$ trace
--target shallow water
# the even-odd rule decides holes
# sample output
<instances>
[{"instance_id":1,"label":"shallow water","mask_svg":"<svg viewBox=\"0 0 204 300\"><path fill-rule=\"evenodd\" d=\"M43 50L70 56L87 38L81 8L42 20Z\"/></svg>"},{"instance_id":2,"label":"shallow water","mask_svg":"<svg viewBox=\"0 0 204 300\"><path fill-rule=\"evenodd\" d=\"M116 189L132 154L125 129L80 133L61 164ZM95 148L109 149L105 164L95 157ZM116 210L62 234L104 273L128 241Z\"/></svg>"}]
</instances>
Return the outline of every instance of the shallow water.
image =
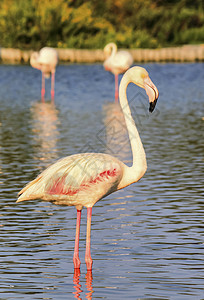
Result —
<instances>
[{"instance_id":1,"label":"shallow water","mask_svg":"<svg viewBox=\"0 0 204 300\"><path fill-rule=\"evenodd\" d=\"M132 85L127 89L131 108L145 148L148 164L148 171L140 181L99 201L94 207L92 225L92 257L94 261L92 274L86 272L84 257L85 253L86 209L82 212L81 237L80 242L81 274L74 274L72 261L74 245L76 214L75 208L58 206L46 202L32 201L16 204L17 192L52 162L61 157L80 152L106 152L116 156L129 165L132 159L122 115L118 105L114 104L114 82L113 75L104 71L102 65L62 65L57 68L55 108L50 103L50 82L47 81L46 99L49 101L43 106L40 102L40 89L41 77L40 72L28 66L20 66L0 65L0 229L1 233L0 254L0 299L149 299L204 299L203 287L204 281L204 228L203 224L204 178L204 144L203 140L204 124L204 64L150 64L145 66L160 93L157 108L153 114L149 115L147 98L142 90Z\"/></svg>"}]
</instances>

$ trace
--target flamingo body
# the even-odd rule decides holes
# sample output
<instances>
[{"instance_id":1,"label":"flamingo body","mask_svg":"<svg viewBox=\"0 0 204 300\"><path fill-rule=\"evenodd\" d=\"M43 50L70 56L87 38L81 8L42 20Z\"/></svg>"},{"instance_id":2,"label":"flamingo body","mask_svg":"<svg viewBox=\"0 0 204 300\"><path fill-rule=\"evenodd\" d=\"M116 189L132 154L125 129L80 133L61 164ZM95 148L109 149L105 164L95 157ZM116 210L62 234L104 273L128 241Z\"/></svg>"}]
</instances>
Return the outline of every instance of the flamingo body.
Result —
<instances>
[{"instance_id":1,"label":"flamingo body","mask_svg":"<svg viewBox=\"0 0 204 300\"><path fill-rule=\"evenodd\" d=\"M56 204L71 205L77 207L77 223L76 230L75 247L73 260L75 269L80 268L79 251L79 240L81 212L83 206L87 207L87 226L86 249L85 259L88 271L92 269L92 261L90 251L90 239L92 207L97 201L111 193L138 181L145 173L147 168L145 152L136 127L131 114L127 99L126 93L127 85L131 82L145 89L149 98L150 106L149 110L153 112L159 94L157 89L150 79L146 70L140 67L133 67L126 72L121 81L119 91L120 99L120 103L128 131L133 157L133 163L131 168L116 158L110 155L101 153L89 153L77 154L60 159L54 164L49 167L20 191L17 203L26 200L41 199L46 201L50 201Z\"/></svg>"},{"instance_id":2,"label":"flamingo body","mask_svg":"<svg viewBox=\"0 0 204 300\"><path fill-rule=\"evenodd\" d=\"M110 43L105 46L104 50L105 56L108 56L103 65L105 69L106 70L112 72L115 76L115 100L118 101L118 75L123 73L127 71L133 63L133 58L131 54L127 51L121 50L122 51L117 51L117 47L115 43Z\"/></svg>"},{"instance_id":3,"label":"flamingo body","mask_svg":"<svg viewBox=\"0 0 204 300\"><path fill-rule=\"evenodd\" d=\"M118 75L123 73L128 70L133 63L133 59L131 54L127 51L121 50L122 51L115 52L114 55L111 56L111 55L106 59L104 63L104 67L107 71L111 71L114 75Z\"/></svg>"},{"instance_id":4,"label":"flamingo body","mask_svg":"<svg viewBox=\"0 0 204 300\"><path fill-rule=\"evenodd\" d=\"M45 81L44 77L49 78L51 74L52 78L51 79L51 98L54 103L54 87L55 75L56 67L58 63L58 55L56 50L52 48L48 47L44 47L38 52L34 52L31 54L30 63L32 67L42 71L42 81L41 96L42 102L44 102L45 86Z\"/></svg>"},{"instance_id":5,"label":"flamingo body","mask_svg":"<svg viewBox=\"0 0 204 300\"><path fill-rule=\"evenodd\" d=\"M107 154L99 153L85 153L81 154L77 154L60 159L54 164L49 167L39 175L36 179L32 181L20 192L21 196L19 197L18 202L26 200L39 199L50 201L56 204L62 205L75 206L80 210L84 207L91 207L99 200L105 196L117 190L126 166L119 160Z\"/></svg>"}]
</instances>

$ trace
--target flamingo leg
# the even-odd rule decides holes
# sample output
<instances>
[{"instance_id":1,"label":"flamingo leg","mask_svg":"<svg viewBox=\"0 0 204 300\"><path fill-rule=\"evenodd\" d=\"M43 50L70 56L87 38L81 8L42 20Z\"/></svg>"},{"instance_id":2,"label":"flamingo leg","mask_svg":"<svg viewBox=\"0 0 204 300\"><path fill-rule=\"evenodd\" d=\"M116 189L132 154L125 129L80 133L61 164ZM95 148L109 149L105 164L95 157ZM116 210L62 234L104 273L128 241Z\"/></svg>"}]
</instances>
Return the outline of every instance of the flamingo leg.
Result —
<instances>
[{"instance_id":1,"label":"flamingo leg","mask_svg":"<svg viewBox=\"0 0 204 300\"><path fill-rule=\"evenodd\" d=\"M55 72L52 72L51 79L51 101L54 105L54 97L55 93L54 89L55 81Z\"/></svg>"},{"instance_id":2,"label":"flamingo leg","mask_svg":"<svg viewBox=\"0 0 204 300\"><path fill-rule=\"evenodd\" d=\"M118 89L118 74L115 74L115 102L118 102L118 98L119 94Z\"/></svg>"},{"instance_id":3,"label":"flamingo leg","mask_svg":"<svg viewBox=\"0 0 204 300\"><path fill-rule=\"evenodd\" d=\"M79 242L80 230L81 214L81 210L77 210L77 219L76 228L75 245L73 260L74 264L74 269L79 269L80 267L79 250Z\"/></svg>"},{"instance_id":4,"label":"flamingo leg","mask_svg":"<svg viewBox=\"0 0 204 300\"><path fill-rule=\"evenodd\" d=\"M45 77L43 71L42 73L42 80L41 95L41 100L44 104L45 100L44 98L45 94Z\"/></svg>"},{"instance_id":5,"label":"flamingo leg","mask_svg":"<svg viewBox=\"0 0 204 300\"><path fill-rule=\"evenodd\" d=\"M92 264L93 262L91 256L90 244L91 238L91 223L92 211L92 207L88 207L90 208L87 208L87 228L86 243L86 247L85 260L87 268L87 270L92 270Z\"/></svg>"}]
</instances>

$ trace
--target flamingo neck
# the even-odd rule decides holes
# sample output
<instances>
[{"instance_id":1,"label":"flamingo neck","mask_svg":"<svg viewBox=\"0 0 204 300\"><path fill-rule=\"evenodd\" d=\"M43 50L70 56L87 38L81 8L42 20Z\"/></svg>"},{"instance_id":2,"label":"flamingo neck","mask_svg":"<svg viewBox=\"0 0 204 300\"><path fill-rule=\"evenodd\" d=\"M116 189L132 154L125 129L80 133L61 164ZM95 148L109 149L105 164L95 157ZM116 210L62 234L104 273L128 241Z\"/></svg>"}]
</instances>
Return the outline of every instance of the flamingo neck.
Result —
<instances>
[{"instance_id":1,"label":"flamingo neck","mask_svg":"<svg viewBox=\"0 0 204 300\"><path fill-rule=\"evenodd\" d=\"M33 52L35 53L32 53L30 60L30 63L32 67L37 69L40 70L41 70L41 66L38 61L39 55L37 52Z\"/></svg>"},{"instance_id":2,"label":"flamingo neck","mask_svg":"<svg viewBox=\"0 0 204 300\"><path fill-rule=\"evenodd\" d=\"M124 116L130 141L133 159L133 163L131 168L130 168L132 172L132 181L134 182L140 179L144 174L147 168L146 157L144 149L137 129L134 121L132 117L126 94L128 84L133 81L127 76L123 76L120 86L119 91L119 95L120 103Z\"/></svg>"},{"instance_id":3,"label":"flamingo neck","mask_svg":"<svg viewBox=\"0 0 204 300\"><path fill-rule=\"evenodd\" d=\"M110 43L110 48L112 49L111 53L111 57L114 57L117 51L117 45L114 43Z\"/></svg>"}]
</instances>

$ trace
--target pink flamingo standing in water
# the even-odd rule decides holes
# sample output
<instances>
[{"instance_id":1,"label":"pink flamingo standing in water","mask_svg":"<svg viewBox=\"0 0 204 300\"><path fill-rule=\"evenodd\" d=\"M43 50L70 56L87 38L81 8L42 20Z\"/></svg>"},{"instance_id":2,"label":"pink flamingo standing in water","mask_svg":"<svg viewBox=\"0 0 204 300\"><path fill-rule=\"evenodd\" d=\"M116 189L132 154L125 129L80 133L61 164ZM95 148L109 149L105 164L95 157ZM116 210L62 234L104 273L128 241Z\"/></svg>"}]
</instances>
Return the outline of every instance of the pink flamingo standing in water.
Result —
<instances>
[{"instance_id":1,"label":"pink flamingo standing in water","mask_svg":"<svg viewBox=\"0 0 204 300\"><path fill-rule=\"evenodd\" d=\"M44 97L45 95L45 77L49 78L51 73L51 99L54 104L54 94L55 74L56 68L58 61L58 55L56 50L52 48L48 47L44 47L38 52L33 52L31 55L30 62L31 66L39 70L41 70L42 74L42 80L41 95L41 99L43 103L45 101Z\"/></svg>"},{"instance_id":2,"label":"pink flamingo standing in water","mask_svg":"<svg viewBox=\"0 0 204 300\"><path fill-rule=\"evenodd\" d=\"M117 45L114 43L110 43L105 46L104 51L106 57L108 56L103 65L105 69L105 70L109 71L113 73L115 77L115 101L118 102L118 75L123 73L128 70L133 63L133 58L131 54L127 51L121 50L122 51L117 51Z\"/></svg>"},{"instance_id":3,"label":"pink flamingo standing in water","mask_svg":"<svg viewBox=\"0 0 204 300\"><path fill-rule=\"evenodd\" d=\"M40 199L53 202L55 204L71 206L75 206L77 210L77 216L76 231L74 255L73 260L75 269L80 269L79 248L79 239L80 229L81 211L83 207L87 207L87 224L86 247L85 259L88 270L92 270L92 261L90 248L92 207L99 200L115 191L119 190L129 185L138 181L145 173L147 166L145 152L138 132L131 114L127 99L126 90L129 83L131 82L145 89L149 99L150 104L149 111L153 112L159 94L157 89L150 79L146 69L139 67L131 67L124 75L121 81L119 91L120 104L123 112L129 136L133 157L133 165L129 167L116 158L110 155L102 153L81 153L62 158L42 172L38 177L26 185L19 193L18 202L26 200Z\"/></svg>"}]
</instances>

